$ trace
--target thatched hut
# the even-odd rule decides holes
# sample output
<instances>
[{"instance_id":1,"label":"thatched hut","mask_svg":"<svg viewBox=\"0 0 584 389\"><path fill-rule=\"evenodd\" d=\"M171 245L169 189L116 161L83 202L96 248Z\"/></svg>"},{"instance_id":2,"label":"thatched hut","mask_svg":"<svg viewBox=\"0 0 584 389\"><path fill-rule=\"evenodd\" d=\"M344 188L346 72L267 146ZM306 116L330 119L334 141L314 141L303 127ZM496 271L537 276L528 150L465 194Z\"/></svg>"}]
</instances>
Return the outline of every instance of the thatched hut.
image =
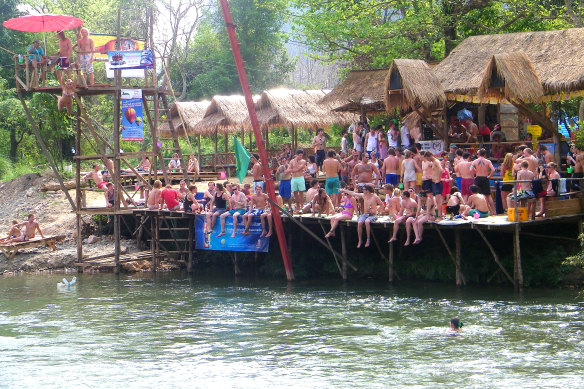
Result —
<instances>
[{"instance_id":1,"label":"thatched hut","mask_svg":"<svg viewBox=\"0 0 584 389\"><path fill-rule=\"evenodd\" d=\"M364 70L356 70L350 71L345 80L338 85L319 102L325 104L333 106L335 111L354 112L362 115L371 112L375 112L380 113L385 111L384 101L385 87L385 79L389 69Z\"/></svg>"},{"instance_id":2,"label":"thatched hut","mask_svg":"<svg viewBox=\"0 0 584 389\"><path fill-rule=\"evenodd\" d=\"M318 104L329 91L323 90L294 90L282 88L263 91L255 106L260 126L267 128L278 127L276 126L310 128L325 127L334 124L347 124L352 122L355 116L348 114L331 112L332 106L325 104ZM245 122L249 127L249 117Z\"/></svg>"},{"instance_id":3,"label":"thatched hut","mask_svg":"<svg viewBox=\"0 0 584 389\"><path fill-rule=\"evenodd\" d=\"M414 109L418 109L424 112L429 113L436 109L442 109L446 102L444 91L440 82L425 61L413 59L394 59L385 80L384 95L385 108L390 112L397 108L405 110Z\"/></svg>"},{"instance_id":4,"label":"thatched hut","mask_svg":"<svg viewBox=\"0 0 584 389\"><path fill-rule=\"evenodd\" d=\"M208 100L199 102L175 102L170 106L170 110L167 116L167 120L159 127L159 136L166 138L170 138L172 135L169 122L171 122L177 132L178 136L184 137L187 135L194 135L194 126L200 122L203 118L207 109L211 103ZM182 125L184 121L185 126Z\"/></svg>"},{"instance_id":5,"label":"thatched hut","mask_svg":"<svg viewBox=\"0 0 584 389\"><path fill-rule=\"evenodd\" d=\"M487 66L483 73L483 79L478 89L478 98L493 97L503 97L510 101L537 101L545 94L540 80L531 62L525 53L521 51L519 52L495 54Z\"/></svg>"},{"instance_id":6,"label":"thatched hut","mask_svg":"<svg viewBox=\"0 0 584 389\"><path fill-rule=\"evenodd\" d=\"M231 96L214 96L209 104L202 120L194 126L195 133L203 135L210 135L216 133L226 134L236 132L241 130L244 122L248 115L248 111L244 96L233 95Z\"/></svg>"},{"instance_id":7,"label":"thatched hut","mask_svg":"<svg viewBox=\"0 0 584 389\"><path fill-rule=\"evenodd\" d=\"M584 27L563 30L528 32L478 36L469 37L462 42L439 64L433 70L447 93L464 94L476 96L484 77L483 72L496 54L519 52L524 52L531 62L534 69L540 80L546 95L564 93L584 89L584 59L576 48L580 47L584 36Z\"/></svg>"}]
</instances>

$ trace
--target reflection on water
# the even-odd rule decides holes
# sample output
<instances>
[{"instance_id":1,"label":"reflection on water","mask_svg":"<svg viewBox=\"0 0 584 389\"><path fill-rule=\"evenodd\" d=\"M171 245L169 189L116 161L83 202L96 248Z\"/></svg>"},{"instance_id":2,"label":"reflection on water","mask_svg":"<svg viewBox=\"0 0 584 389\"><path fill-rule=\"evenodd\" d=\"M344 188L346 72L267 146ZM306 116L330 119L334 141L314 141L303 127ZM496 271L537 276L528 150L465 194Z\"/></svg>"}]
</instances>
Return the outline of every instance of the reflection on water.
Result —
<instances>
[{"instance_id":1,"label":"reflection on water","mask_svg":"<svg viewBox=\"0 0 584 389\"><path fill-rule=\"evenodd\" d=\"M0 278L0 388L54 387L104 388L249 387L296 385L303 387L433 387L447 385L458 387L584 387L584 329L583 298L575 292L551 290L529 290L520 296L507 289L473 287L460 290L444 284L389 285L382 283L300 282L293 284L230 280L201 281L178 274L119 276L82 274L72 288L56 288L63 275L26 275ZM453 334L448 329L449 317L459 315L466 324L462 332Z\"/></svg>"}]
</instances>

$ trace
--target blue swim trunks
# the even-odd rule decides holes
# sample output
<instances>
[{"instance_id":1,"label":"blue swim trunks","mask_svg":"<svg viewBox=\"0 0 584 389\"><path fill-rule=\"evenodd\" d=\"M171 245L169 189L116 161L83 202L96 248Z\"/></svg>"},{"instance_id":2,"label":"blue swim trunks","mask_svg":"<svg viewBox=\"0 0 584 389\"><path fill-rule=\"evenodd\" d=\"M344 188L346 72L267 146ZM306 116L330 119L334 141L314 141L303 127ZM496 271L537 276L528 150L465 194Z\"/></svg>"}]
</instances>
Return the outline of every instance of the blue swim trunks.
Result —
<instances>
[{"instance_id":1,"label":"blue swim trunks","mask_svg":"<svg viewBox=\"0 0 584 389\"><path fill-rule=\"evenodd\" d=\"M279 189L279 193L281 197L287 199L291 198L291 180L281 180L280 182Z\"/></svg>"},{"instance_id":2,"label":"blue swim trunks","mask_svg":"<svg viewBox=\"0 0 584 389\"><path fill-rule=\"evenodd\" d=\"M394 186L395 186L398 184L399 178L399 174L389 173L387 175L386 173L385 182L386 184L390 184Z\"/></svg>"},{"instance_id":3,"label":"blue swim trunks","mask_svg":"<svg viewBox=\"0 0 584 389\"><path fill-rule=\"evenodd\" d=\"M331 178L326 178L325 185L326 194L329 195L334 194L338 194L339 192L340 185L340 181L338 177L329 177Z\"/></svg>"}]
</instances>

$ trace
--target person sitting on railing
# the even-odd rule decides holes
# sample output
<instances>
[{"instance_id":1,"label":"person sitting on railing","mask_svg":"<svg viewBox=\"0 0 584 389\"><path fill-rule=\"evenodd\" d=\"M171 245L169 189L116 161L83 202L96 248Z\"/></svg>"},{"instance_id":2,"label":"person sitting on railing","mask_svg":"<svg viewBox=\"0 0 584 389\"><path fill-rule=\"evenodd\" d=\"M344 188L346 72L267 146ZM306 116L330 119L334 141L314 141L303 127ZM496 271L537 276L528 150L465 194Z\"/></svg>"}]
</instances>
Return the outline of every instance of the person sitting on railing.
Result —
<instances>
[{"instance_id":1,"label":"person sitting on railing","mask_svg":"<svg viewBox=\"0 0 584 389\"><path fill-rule=\"evenodd\" d=\"M522 204L527 203L528 215L533 215L533 219L535 216L535 195L532 189L532 180L536 177L534 173L530 170L528 162L524 160L520 164L520 169L517 173L517 181L526 181L520 183L520 191L517 192L517 196L511 193L508 197L508 208L514 208L514 201L517 200Z\"/></svg>"},{"instance_id":2,"label":"person sitting on railing","mask_svg":"<svg viewBox=\"0 0 584 389\"><path fill-rule=\"evenodd\" d=\"M171 160L169 161L168 165L168 169L172 171L173 172L181 168L181 162L179 158L178 153L174 153Z\"/></svg>"},{"instance_id":3,"label":"person sitting on railing","mask_svg":"<svg viewBox=\"0 0 584 389\"><path fill-rule=\"evenodd\" d=\"M545 203L546 205L545 197L547 196L552 197L557 195L559 191L558 188L558 182L561 177L557 170L557 166L554 162L550 162L542 171L540 177L542 180L547 177L547 186L545 190L545 196L540 196L540 212L535 217L543 217L545 213Z\"/></svg>"},{"instance_id":4,"label":"person sitting on railing","mask_svg":"<svg viewBox=\"0 0 584 389\"><path fill-rule=\"evenodd\" d=\"M38 86L38 79L37 68L41 67L47 60L44 50L40 46L40 39L34 39L32 45L28 47L27 52L29 55L28 60L28 64L34 69L33 73L34 73L31 77L33 87L34 86Z\"/></svg>"},{"instance_id":5,"label":"person sitting on railing","mask_svg":"<svg viewBox=\"0 0 584 389\"><path fill-rule=\"evenodd\" d=\"M197 159L195 158L194 154L190 154L187 168L187 172L189 173L193 173L196 175L198 175L200 170L199 169L199 163Z\"/></svg>"},{"instance_id":6,"label":"person sitting on railing","mask_svg":"<svg viewBox=\"0 0 584 389\"><path fill-rule=\"evenodd\" d=\"M136 168L135 169L136 171L141 172L146 172L150 171L151 165L151 163L148 156L143 156L140 162Z\"/></svg>"}]
</instances>

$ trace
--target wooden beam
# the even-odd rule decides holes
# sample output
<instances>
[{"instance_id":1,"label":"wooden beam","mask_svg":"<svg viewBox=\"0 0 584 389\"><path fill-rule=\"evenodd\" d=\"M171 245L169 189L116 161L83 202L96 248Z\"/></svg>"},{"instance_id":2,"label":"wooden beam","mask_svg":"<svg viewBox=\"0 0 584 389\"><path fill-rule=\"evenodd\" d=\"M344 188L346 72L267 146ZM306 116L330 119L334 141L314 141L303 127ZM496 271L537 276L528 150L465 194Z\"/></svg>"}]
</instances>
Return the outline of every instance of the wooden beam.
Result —
<instances>
[{"instance_id":1,"label":"wooden beam","mask_svg":"<svg viewBox=\"0 0 584 389\"><path fill-rule=\"evenodd\" d=\"M465 283L461 268L461 247L460 234L460 230L456 229L454 230L455 242L455 253L456 281L456 286L463 286Z\"/></svg>"},{"instance_id":2,"label":"wooden beam","mask_svg":"<svg viewBox=\"0 0 584 389\"><path fill-rule=\"evenodd\" d=\"M436 224L432 224L442 242L455 266L456 270L457 284L458 286L459 281L463 284L467 283L466 282L464 276L464 275L460 270L459 272L460 262L457 263L456 257L448 245L442 233Z\"/></svg>"},{"instance_id":3,"label":"wooden beam","mask_svg":"<svg viewBox=\"0 0 584 389\"><path fill-rule=\"evenodd\" d=\"M514 227L514 271L514 285L516 290L521 290L523 287L523 278L521 258L520 239L520 223L516 223Z\"/></svg>"},{"instance_id":4,"label":"wooden beam","mask_svg":"<svg viewBox=\"0 0 584 389\"><path fill-rule=\"evenodd\" d=\"M334 259L339 272L343 278L345 280L344 275L342 270L341 265L340 265L334 250L333 249L329 239L325 237L326 241L328 245L329 249L333 254ZM326 231L323 225L321 220L318 220L319 225L320 225L323 232L323 234L327 235L326 234Z\"/></svg>"},{"instance_id":5,"label":"wooden beam","mask_svg":"<svg viewBox=\"0 0 584 389\"><path fill-rule=\"evenodd\" d=\"M82 209L82 198L83 194L81 190L81 161L77 159L75 163L76 165L75 179L76 185L76 210ZM81 262L83 257L82 238L82 215L78 213L76 215L76 223L77 235L76 239L77 251L77 261ZM81 113L78 106L77 108L76 117L76 128L75 151L76 156L81 156ZM83 272L83 267L78 268L78 272Z\"/></svg>"},{"instance_id":6,"label":"wooden beam","mask_svg":"<svg viewBox=\"0 0 584 389\"><path fill-rule=\"evenodd\" d=\"M489 249L492 255L494 260L506 277L513 285L514 283L513 278L512 278L503 266L498 257L494 249L483 233L480 229L476 228L475 230L477 231Z\"/></svg>"},{"instance_id":7,"label":"wooden beam","mask_svg":"<svg viewBox=\"0 0 584 389\"><path fill-rule=\"evenodd\" d=\"M17 92L27 118L29 121L32 130L39 143L40 147L56 177L62 190L65 195L71 206L73 211L77 210L75 203L70 195L68 190L64 184L63 180L58 170L54 160L52 156L49 152L44 141L44 139L41 135L36 123L33 118L28 108L21 91L19 89Z\"/></svg>"},{"instance_id":8,"label":"wooden beam","mask_svg":"<svg viewBox=\"0 0 584 389\"><path fill-rule=\"evenodd\" d=\"M342 225L340 226L341 232L341 253L344 258L348 257L347 256L347 246L345 238L345 232L346 226ZM347 266L344 260L342 263L342 275L343 279L347 279Z\"/></svg>"},{"instance_id":9,"label":"wooden beam","mask_svg":"<svg viewBox=\"0 0 584 389\"><path fill-rule=\"evenodd\" d=\"M391 284L394 280L394 242L390 242L389 244L388 263L388 280Z\"/></svg>"}]
</instances>

